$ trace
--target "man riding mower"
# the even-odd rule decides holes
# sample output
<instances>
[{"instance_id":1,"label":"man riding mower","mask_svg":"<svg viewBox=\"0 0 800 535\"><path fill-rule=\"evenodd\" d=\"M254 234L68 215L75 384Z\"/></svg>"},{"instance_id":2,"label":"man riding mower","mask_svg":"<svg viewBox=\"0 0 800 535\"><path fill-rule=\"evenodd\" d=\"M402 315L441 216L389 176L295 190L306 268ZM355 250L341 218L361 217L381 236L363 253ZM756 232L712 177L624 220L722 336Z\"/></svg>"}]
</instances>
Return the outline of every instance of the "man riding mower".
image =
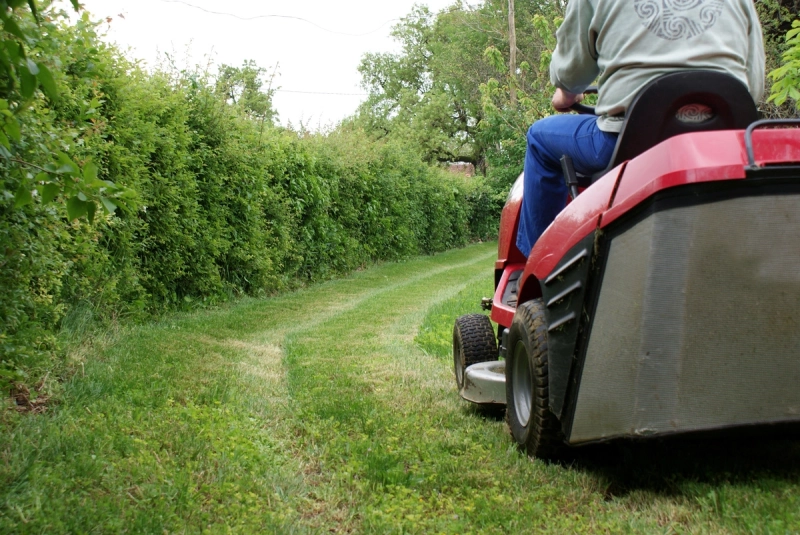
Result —
<instances>
[{"instance_id":1,"label":"man riding mower","mask_svg":"<svg viewBox=\"0 0 800 535\"><path fill-rule=\"evenodd\" d=\"M484 301L498 330L486 316L476 314L459 317L454 328L454 363L459 390L463 398L482 404L506 403L507 419L514 440L532 456L555 458L569 446L621 438L638 438L800 422L800 202L800 123L782 129L784 121L759 121L754 102L760 100L764 69L760 30L751 1L691 0L642 1L570 0L550 74L568 104L599 72L592 69L576 84L563 73L595 66L602 72L596 113L601 116L554 116L531 128L525 170L513 187L501 218L494 298ZM615 76L626 87L636 87L629 99L616 99ZM679 67L663 72L665 58L682 51L688 58L670 64ZM578 66L561 67L566 48ZM551 221L542 205L556 205ZM610 151L606 146L609 132L615 138ZM598 169L603 151L610 158Z\"/></svg>"}]
</instances>

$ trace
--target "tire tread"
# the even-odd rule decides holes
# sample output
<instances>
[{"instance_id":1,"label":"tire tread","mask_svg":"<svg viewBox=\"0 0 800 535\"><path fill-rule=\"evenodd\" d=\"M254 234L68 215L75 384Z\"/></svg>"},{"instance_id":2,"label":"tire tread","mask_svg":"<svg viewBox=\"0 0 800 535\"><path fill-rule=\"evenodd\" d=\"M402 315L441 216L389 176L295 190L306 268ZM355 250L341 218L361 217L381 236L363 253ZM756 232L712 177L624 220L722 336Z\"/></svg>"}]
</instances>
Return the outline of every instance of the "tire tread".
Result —
<instances>
[{"instance_id":1,"label":"tire tread","mask_svg":"<svg viewBox=\"0 0 800 535\"><path fill-rule=\"evenodd\" d=\"M528 347L529 357L534 362L532 410L527 433L523 433L524 439L521 443L514 432L514 425L520 426L515 420L512 393L508 395L507 423L512 430L512 434L519 445L529 456L545 459L554 459L560 456L564 449L563 436L559 422L549 409L547 322L543 303L541 299L534 299L520 305L517 309L512 326L512 333L515 329L525 329L528 334L527 338L532 347ZM510 336L509 345L509 354L513 345ZM509 393L511 382L507 380L507 386ZM508 371L512 366L507 366Z\"/></svg>"}]
</instances>

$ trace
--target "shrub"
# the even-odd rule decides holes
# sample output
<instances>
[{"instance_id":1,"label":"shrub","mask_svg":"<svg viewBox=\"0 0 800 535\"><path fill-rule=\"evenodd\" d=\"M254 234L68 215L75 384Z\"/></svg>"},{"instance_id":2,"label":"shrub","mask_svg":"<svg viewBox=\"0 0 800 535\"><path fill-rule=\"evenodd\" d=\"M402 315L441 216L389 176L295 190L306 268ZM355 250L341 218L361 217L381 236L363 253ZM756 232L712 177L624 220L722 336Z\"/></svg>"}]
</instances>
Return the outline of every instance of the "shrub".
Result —
<instances>
[{"instance_id":1,"label":"shrub","mask_svg":"<svg viewBox=\"0 0 800 535\"><path fill-rule=\"evenodd\" d=\"M371 262L445 250L494 233L497 211L482 180L455 177L422 162L418 154L403 144L375 141L348 123L326 134L300 134L264 123L269 110L254 115L250 109L230 102L212 78L203 72L176 71L148 73L99 40L93 25L85 17L77 25L49 25L50 63L62 67L52 74L60 97L54 101L37 92L28 112L19 116L23 142L17 148L31 163L43 165L53 155L47 139L61 139L61 150L79 168L96 170L97 180L113 182L128 194L126 210L112 214L97 212L92 222L72 219L64 203L45 203L39 195L20 208L14 198L25 175L5 172L0 200L0 322L0 381L31 383L49 370L61 369L58 332L77 334L121 317L138 319L167 310L216 303L237 295L260 295L345 273Z\"/></svg>"}]
</instances>

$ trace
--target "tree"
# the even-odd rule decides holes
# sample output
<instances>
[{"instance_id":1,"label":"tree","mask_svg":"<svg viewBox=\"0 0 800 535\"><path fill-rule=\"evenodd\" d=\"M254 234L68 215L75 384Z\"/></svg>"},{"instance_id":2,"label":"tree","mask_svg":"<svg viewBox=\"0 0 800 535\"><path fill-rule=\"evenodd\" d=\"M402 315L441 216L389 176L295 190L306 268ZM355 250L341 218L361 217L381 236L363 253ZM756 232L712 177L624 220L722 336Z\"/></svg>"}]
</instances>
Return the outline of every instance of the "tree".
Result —
<instances>
[{"instance_id":1,"label":"tree","mask_svg":"<svg viewBox=\"0 0 800 535\"><path fill-rule=\"evenodd\" d=\"M774 102L779 106L789 99L794 101L797 109L800 110L800 19L793 21L792 28L786 34L787 50L782 54L783 63L780 67L770 72L769 76L774 82L771 89L769 100Z\"/></svg>"},{"instance_id":2,"label":"tree","mask_svg":"<svg viewBox=\"0 0 800 535\"><path fill-rule=\"evenodd\" d=\"M512 107L516 106L517 101L516 88L516 75L517 65L516 56L517 48L515 14L515 7L514 0L508 0L509 48L509 67L510 103Z\"/></svg>"},{"instance_id":3,"label":"tree","mask_svg":"<svg viewBox=\"0 0 800 535\"><path fill-rule=\"evenodd\" d=\"M224 64L220 66L216 82L216 91L229 103L240 107L247 116L255 120L272 122L277 115L272 105L272 101L275 91L273 84L277 71L277 66L269 77L267 89L263 89L264 83L263 76L267 74L267 69L258 66L253 60L245 60L241 67L235 67Z\"/></svg>"},{"instance_id":4,"label":"tree","mask_svg":"<svg viewBox=\"0 0 800 535\"><path fill-rule=\"evenodd\" d=\"M400 137L415 145L429 162L468 162L485 171L488 159L522 139L530 120L541 115L540 96L549 92L549 77L540 60L543 54L549 56L551 35L546 39L534 21L539 17L552 35L556 26L551 22L562 14L565 3L561 0L488 0L476 6L465 5L459 2L435 16L427 8L417 7L393 29L393 35L403 46L399 54L368 54L361 61L362 86L371 94L360 110L360 119L375 136ZM516 100L522 102L518 110Z\"/></svg>"},{"instance_id":5,"label":"tree","mask_svg":"<svg viewBox=\"0 0 800 535\"><path fill-rule=\"evenodd\" d=\"M54 24L53 20L64 17L64 13L50 13L43 18L34 0L0 0L0 18L2 37L0 41L0 156L4 161L4 171L12 180L6 180L5 186L14 185L14 207L19 208L32 202L35 194L46 203L59 199L66 204L68 216L73 219L85 216L92 220L98 207L110 213L115 211L119 204L125 206L132 196L131 192L112 183L98 178L98 167L90 161L80 166L68 155L69 139L40 139L35 144L28 139L24 118L37 102L46 101L53 104L58 102L56 43L47 28ZM75 10L80 11L78 0L70 0Z\"/></svg>"},{"instance_id":6,"label":"tree","mask_svg":"<svg viewBox=\"0 0 800 535\"><path fill-rule=\"evenodd\" d=\"M364 57L359 68L362 75L362 85L371 94L360 110L361 117L368 129L377 134L403 138L421 148L425 159L431 162L463 161L479 165L482 158L482 147L474 140L481 117L479 83L489 69L482 61L480 54L486 44L487 34L473 31L463 24L463 17L470 14L458 6L436 17L425 7L418 6L394 28L392 34L403 45L401 54L369 54Z\"/></svg>"}]
</instances>

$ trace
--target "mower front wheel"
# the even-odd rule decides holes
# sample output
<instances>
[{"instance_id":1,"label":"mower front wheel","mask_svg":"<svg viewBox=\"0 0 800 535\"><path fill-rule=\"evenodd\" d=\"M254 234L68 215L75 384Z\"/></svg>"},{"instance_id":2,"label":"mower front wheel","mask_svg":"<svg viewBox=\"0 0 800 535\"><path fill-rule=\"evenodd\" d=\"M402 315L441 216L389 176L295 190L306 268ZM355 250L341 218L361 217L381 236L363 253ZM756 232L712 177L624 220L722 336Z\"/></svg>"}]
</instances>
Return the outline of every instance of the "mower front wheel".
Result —
<instances>
[{"instance_id":1,"label":"mower front wheel","mask_svg":"<svg viewBox=\"0 0 800 535\"><path fill-rule=\"evenodd\" d=\"M453 345L454 369L457 385L459 392L464 386L466 368L474 364L483 362L494 361L498 359L498 350L494 331L490 319L482 314L468 314L458 317L455 323L453 333Z\"/></svg>"},{"instance_id":2,"label":"mower front wheel","mask_svg":"<svg viewBox=\"0 0 800 535\"><path fill-rule=\"evenodd\" d=\"M545 459L555 459L564 447L559 422L549 409L547 327L543 301L539 299L526 302L517 308L508 336L508 354L506 358L506 379L507 421L514 439L522 450L530 456Z\"/></svg>"}]
</instances>

